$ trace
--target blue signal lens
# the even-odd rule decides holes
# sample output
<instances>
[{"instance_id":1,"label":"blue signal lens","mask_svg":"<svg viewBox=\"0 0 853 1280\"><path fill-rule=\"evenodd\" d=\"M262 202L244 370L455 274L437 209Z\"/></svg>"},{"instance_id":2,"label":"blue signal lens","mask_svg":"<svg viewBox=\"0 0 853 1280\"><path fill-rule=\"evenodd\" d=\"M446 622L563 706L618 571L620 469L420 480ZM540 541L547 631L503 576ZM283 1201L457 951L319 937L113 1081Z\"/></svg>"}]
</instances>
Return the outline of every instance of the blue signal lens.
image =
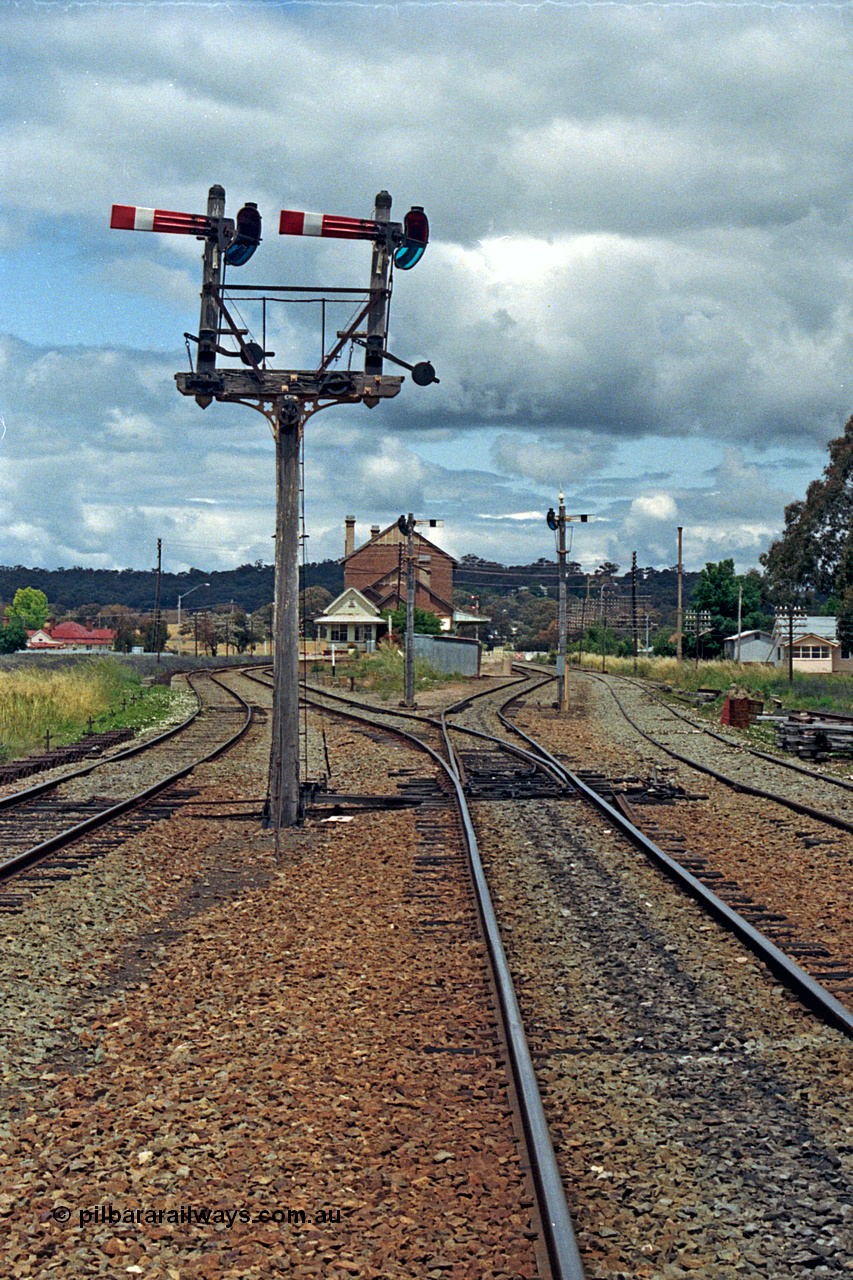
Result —
<instances>
[{"instance_id":1,"label":"blue signal lens","mask_svg":"<svg viewBox=\"0 0 853 1280\"><path fill-rule=\"evenodd\" d=\"M415 206L404 216L403 231L403 240L399 247L395 249L393 257L395 265L402 270L408 270L415 266L422 257L429 240L429 225L427 217L422 207Z\"/></svg>"},{"instance_id":2,"label":"blue signal lens","mask_svg":"<svg viewBox=\"0 0 853 1280\"><path fill-rule=\"evenodd\" d=\"M261 240L262 219L255 203L249 202L237 213L235 239L225 252L225 262L232 266L242 266L251 258Z\"/></svg>"}]
</instances>

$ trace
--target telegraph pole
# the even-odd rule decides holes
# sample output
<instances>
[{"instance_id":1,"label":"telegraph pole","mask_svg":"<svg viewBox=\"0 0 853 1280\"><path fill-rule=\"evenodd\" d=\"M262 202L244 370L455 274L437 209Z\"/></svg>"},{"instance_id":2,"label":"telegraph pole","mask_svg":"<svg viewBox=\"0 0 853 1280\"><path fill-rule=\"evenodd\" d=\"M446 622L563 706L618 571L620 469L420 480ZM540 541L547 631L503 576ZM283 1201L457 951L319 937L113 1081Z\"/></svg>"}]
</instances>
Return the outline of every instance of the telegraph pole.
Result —
<instances>
[{"instance_id":1,"label":"telegraph pole","mask_svg":"<svg viewBox=\"0 0 853 1280\"><path fill-rule=\"evenodd\" d=\"M161 658L161 588L162 566L162 540L158 537L157 544L157 579L155 613L155 639L156 661L159 665Z\"/></svg>"},{"instance_id":2,"label":"telegraph pole","mask_svg":"<svg viewBox=\"0 0 853 1280\"><path fill-rule=\"evenodd\" d=\"M677 662L681 664L683 656L682 635L683 618L682 597L682 527L678 527L677 593Z\"/></svg>"},{"instance_id":3,"label":"telegraph pole","mask_svg":"<svg viewBox=\"0 0 853 1280\"><path fill-rule=\"evenodd\" d=\"M636 591L637 561L636 552L632 552L632 623L633 645L633 674L637 675L638 649L638 637L637 614Z\"/></svg>"}]
</instances>

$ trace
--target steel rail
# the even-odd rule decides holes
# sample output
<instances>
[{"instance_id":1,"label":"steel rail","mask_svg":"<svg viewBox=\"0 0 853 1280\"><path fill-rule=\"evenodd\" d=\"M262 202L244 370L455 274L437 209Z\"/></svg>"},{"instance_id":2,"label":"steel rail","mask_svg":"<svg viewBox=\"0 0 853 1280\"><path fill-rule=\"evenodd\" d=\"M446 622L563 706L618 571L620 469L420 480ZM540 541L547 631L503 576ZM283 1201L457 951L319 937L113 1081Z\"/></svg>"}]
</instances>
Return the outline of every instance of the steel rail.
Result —
<instances>
[{"instance_id":1,"label":"steel rail","mask_svg":"<svg viewBox=\"0 0 853 1280\"><path fill-rule=\"evenodd\" d=\"M645 854L691 895L715 918L743 941L789 990L793 991L801 1001L823 1020L853 1038L853 1013L758 930L724 902L686 869L667 854L653 841L579 777L567 769L543 747L498 712L501 723L542 753L560 773L564 780L584 796L618 828L643 850Z\"/></svg>"},{"instance_id":2,"label":"steel rail","mask_svg":"<svg viewBox=\"0 0 853 1280\"><path fill-rule=\"evenodd\" d=\"M696 761L676 751L645 732L628 713L612 687L593 673L588 673L592 678L597 680L607 688L625 718L638 734L673 758L693 769L709 776L738 792L772 801L802 816L806 816L853 834L853 822L802 802L733 778L709 766Z\"/></svg>"},{"instance_id":3,"label":"steel rail","mask_svg":"<svg viewBox=\"0 0 853 1280\"><path fill-rule=\"evenodd\" d=\"M0 879L5 880L26 869L66 845L112 821L133 809L141 806L149 800L193 771L199 765L213 760L245 735L252 721L252 709L248 702L209 673L205 674L239 702L245 711L243 723L237 731L209 752L137 794L110 807L26 850L0 865ZM182 727L192 722L198 716L197 711ZM172 731L160 736L165 739L174 735Z\"/></svg>"},{"instance_id":4,"label":"steel rail","mask_svg":"<svg viewBox=\"0 0 853 1280\"><path fill-rule=\"evenodd\" d=\"M566 1202L564 1190L545 1115L510 971L491 900L474 830L460 778L449 763L418 737L401 729L388 730L406 739L428 753L444 772L452 787L462 827L478 913L492 968L501 1016L504 1026L514 1084L519 1103L532 1174L538 1198L545 1245L554 1280L583 1280L584 1273ZM365 718L352 712L335 712L361 721Z\"/></svg>"},{"instance_id":5,"label":"steel rail","mask_svg":"<svg viewBox=\"0 0 853 1280\"><path fill-rule=\"evenodd\" d=\"M775 765L846 790L853 791L853 783L832 774L822 773L791 760L758 749L746 743L738 743L702 724L698 724L678 708L672 706L639 682L629 677L619 675L611 678L619 679L641 690L672 714L699 731L733 749L739 749ZM601 680L595 673L584 672L596 679Z\"/></svg>"},{"instance_id":6,"label":"steel rail","mask_svg":"<svg viewBox=\"0 0 853 1280\"><path fill-rule=\"evenodd\" d=\"M0 809L12 807L27 800L34 798L74 778L85 776L102 766L140 753L150 749L187 728L200 714L202 707L197 691L193 688L198 704L196 710L183 721L153 738L126 748L77 769L70 770L59 776L20 791L16 791L0 797ZM187 676L188 684L193 675L199 674L191 671ZM201 672L206 675L210 673Z\"/></svg>"},{"instance_id":7,"label":"steel rail","mask_svg":"<svg viewBox=\"0 0 853 1280\"><path fill-rule=\"evenodd\" d=\"M374 704L364 703L349 697L309 686L309 692L313 694L315 699L326 699L363 710L373 716L385 716L391 719L413 720L430 726L441 731L448 756L462 777L465 771L455 746L451 743L448 730L497 744L501 750L513 755L534 767L549 774L553 780L562 784L562 780L552 772L547 761L539 755L528 751L484 731L460 725L447 725L446 716L464 710L476 699L501 692L501 687L479 691L441 711L439 718L412 712L378 707ZM513 701L518 693L508 700Z\"/></svg>"}]
</instances>

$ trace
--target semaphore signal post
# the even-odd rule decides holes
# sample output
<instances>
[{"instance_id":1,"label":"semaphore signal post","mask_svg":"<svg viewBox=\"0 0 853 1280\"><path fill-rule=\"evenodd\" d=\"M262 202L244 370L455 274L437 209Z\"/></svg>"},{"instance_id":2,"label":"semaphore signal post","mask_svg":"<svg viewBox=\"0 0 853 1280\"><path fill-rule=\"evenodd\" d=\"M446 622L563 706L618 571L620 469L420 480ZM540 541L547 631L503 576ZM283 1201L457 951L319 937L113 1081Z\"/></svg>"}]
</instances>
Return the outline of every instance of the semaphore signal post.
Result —
<instances>
[{"instance_id":1,"label":"semaphore signal post","mask_svg":"<svg viewBox=\"0 0 853 1280\"><path fill-rule=\"evenodd\" d=\"M300 822L298 630L299 454L306 420L331 405L361 403L371 407L400 393L403 376L384 374L384 359L411 372L413 381L422 386L438 381L430 362L410 365L386 350L392 267L407 271L422 258L430 233L424 209L414 206L401 224L390 221L391 197L385 190L377 195L372 220L283 210L280 215L279 233L369 241L373 245L368 289L303 289L291 286L240 286L252 300L298 293L361 294L366 300L315 369L275 369L268 366L264 342L247 341L248 332L233 316L224 282L226 268L244 266L261 242L262 219L255 204L246 203L233 220L225 217L225 189L215 184L209 191L205 216L113 205L111 228L193 235L204 242L199 334L184 334L187 344L197 344L196 366L175 375L178 391L205 408L215 401L243 404L261 413L269 422L276 445L276 490L274 704L266 820L277 829ZM332 368L348 343L365 348L364 372ZM218 355L239 360L243 368L222 368L217 362Z\"/></svg>"}]
</instances>

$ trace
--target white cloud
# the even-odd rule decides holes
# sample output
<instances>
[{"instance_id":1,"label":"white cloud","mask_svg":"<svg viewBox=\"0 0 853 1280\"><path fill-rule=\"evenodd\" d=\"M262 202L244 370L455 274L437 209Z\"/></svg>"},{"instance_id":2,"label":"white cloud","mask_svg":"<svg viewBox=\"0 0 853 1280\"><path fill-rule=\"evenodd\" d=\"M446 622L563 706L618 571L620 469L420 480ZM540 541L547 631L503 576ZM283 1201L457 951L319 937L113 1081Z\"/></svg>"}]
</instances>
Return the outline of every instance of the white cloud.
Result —
<instances>
[{"instance_id":1,"label":"white cloud","mask_svg":"<svg viewBox=\"0 0 853 1280\"><path fill-rule=\"evenodd\" d=\"M849 415L853 332L850 311L849 121L843 112L853 40L846 14L830 8L735 6L421 6L414 41L409 7L324 6L222 5L15 6L0 17L9 55L0 236L6 251L9 328L3 384L3 560L136 563L159 535L183 542L192 561L220 565L267 555L272 512L272 444L265 422L237 406L200 409L176 393L173 373L186 366L183 332L197 332L201 248L196 239L109 231L112 202L202 212L211 182L226 186L229 211L254 198L264 213L264 240L254 260L230 283L365 284L370 246L277 237L280 207L369 216L376 191L389 187L397 217L413 202L426 206L433 238L421 265L395 279L389 348L404 360L433 359L440 385L413 387L374 411L342 408L311 418L306 433L306 504L313 556L339 555L343 513L385 525L404 509L445 517L457 550L519 561L551 553L541 519L562 484L572 502L610 522L584 531L583 555L626 562L635 541L641 561L673 563L674 522L683 523L693 559L757 556L781 525L783 507L823 468L825 444ZM313 367L320 353L320 303L301 300L267 308L266 341L281 368ZM353 312L327 305L327 340ZM260 341L261 311L247 302L239 311Z\"/></svg>"},{"instance_id":2,"label":"white cloud","mask_svg":"<svg viewBox=\"0 0 853 1280\"><path fill-rule=\"evenodd\" d=\"M656 493L651 495L643 496L634 499L631 504L631 516L640 519L659 521L665 520L674 521L677 517L678 511L676 502L670 494L662 493Z\"/></svg>"}]
</instances>

